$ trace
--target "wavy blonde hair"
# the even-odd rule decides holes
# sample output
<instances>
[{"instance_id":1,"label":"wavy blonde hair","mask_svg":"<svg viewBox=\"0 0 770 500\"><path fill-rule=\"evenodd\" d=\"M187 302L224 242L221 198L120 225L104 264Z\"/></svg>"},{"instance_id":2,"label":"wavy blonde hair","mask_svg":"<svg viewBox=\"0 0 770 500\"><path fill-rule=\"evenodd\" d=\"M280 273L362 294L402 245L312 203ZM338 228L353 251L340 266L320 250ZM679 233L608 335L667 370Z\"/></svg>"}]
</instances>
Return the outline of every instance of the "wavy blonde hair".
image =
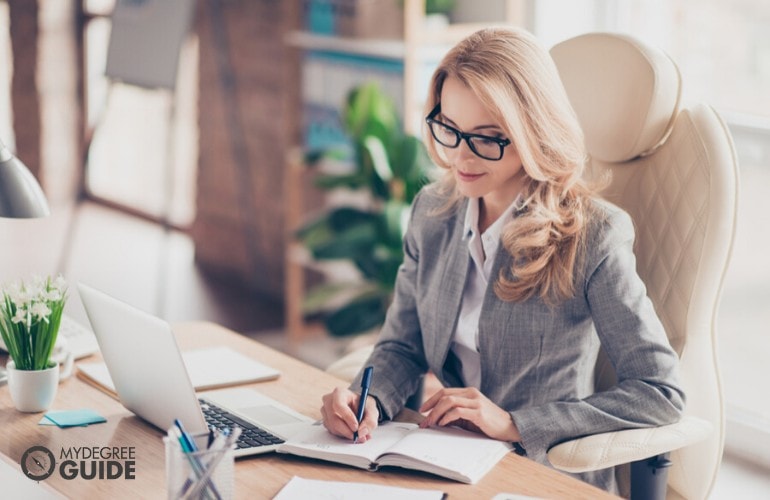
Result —
<instances>
[{"instance_id":1,"label":"wavy blonde hair","mask_svg":"<svg viewBox=\"0 0 770 500\"><path fill-rule=\"evenodd\" d=\"M502 246L514 257L511 269L502 271L495 285L496 296L507 301L523 301L537 294L551 304L573 297L575 292L576 267L580 258L593 191L581 180L587 159L582 132L551 57L527 31L508 28L490 28L476 32L456 45L444 58L433 74L426 104L426 114L439 103L444 82L450 77L458 79L472 91L511 140L521 160L527 178L521 194L524 210L506 225L501 236ZM462 199L451 171L451 166L440 153L428 129L423 127L423 137L433 161L448 172L439 180L439 188L450 195L450 206Z\"/></svg>"}]
</instances>

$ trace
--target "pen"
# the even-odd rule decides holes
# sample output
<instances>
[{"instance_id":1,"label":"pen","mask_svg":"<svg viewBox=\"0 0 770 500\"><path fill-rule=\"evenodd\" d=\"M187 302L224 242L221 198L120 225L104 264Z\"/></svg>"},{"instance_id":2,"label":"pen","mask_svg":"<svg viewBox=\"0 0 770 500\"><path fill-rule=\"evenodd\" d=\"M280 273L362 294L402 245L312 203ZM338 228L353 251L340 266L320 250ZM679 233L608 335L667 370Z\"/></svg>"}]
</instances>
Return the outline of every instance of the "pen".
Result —
<instances>
[{"instance_id":1,"label":"pen","mask_svg":"<svg viewBox=\"0 0 770 500\"><path fill-rule=\"evenodd\" d=\"M197 484L194 488L195 481L188 477L181 489L177 497L182 498L194 498L199 495L204 483L209 483L211 475L225 454L229 451L233 450L236 442L241 432L240 428L236 427L231 430L226 428L221 432L217 432L217 435L209 449L209 458L208 462L202 465L205 470L203 475L198 478ZM189 490L193 487L192 491Z\"/></svg>"},{"instance_id":2,"label":"pen","mask_svg":"<svg viewBox=\"0 0 770 500\"><path fill-rule=\"evenodd\" d=\"M183 498L198 498L204 481L209 481L216 468L227 453L233 450L236 442L241 432L241 428L235 427L229 434L225 433L220 434L215 441L215 446L217 441L221 440L223 444L217 448L217 453L211 459L207 465L204 473L196 485L188 493L186 484L182 494Z\"/></svg>"},{"instance_id":3,"label":"pen","mask_svg":"<svg viewBox=\"0 0 770 500\"><path fill-rule=\"evenodd\" d=\"M199 451L195 443L190 436L186 431L183 426L179 419L175 419L174 423L180 432L181 437L186 449L184 451L188 452L192 452Z\"/></svg>"},{"instance_id":4,"label":"pen","mask_svg":"<svg viewBox=\"0 0 770 500\"><path fill-rule=\"evenodd\" d=\"M370 389L373 367L371 365L365 369L363 376L361 385L362 389L361 396L360 396L357 414L357 420L360 425L361 420L362 422L367 397ZM355 430L353 437L353 442L357 444L358 436L358 430Z\"/></svg>"},{"instance_id":5,"label":"pen","mask_svg":"<svg viewBox=\"0 0 770 500\"><path fill-rule=\"evenodd\" d=\"M197 452L198 448L191 436L187 433L179 419L175 419L174 423L179 432L180 437L179 441L183 451L187 457L193 470L199 478L204 474L205 469L196 456L192 455L192 453ZM206 484L217 500L221 500L221 497L214 484L208 479L206 479Z\"/></svg>"}]
</instances>

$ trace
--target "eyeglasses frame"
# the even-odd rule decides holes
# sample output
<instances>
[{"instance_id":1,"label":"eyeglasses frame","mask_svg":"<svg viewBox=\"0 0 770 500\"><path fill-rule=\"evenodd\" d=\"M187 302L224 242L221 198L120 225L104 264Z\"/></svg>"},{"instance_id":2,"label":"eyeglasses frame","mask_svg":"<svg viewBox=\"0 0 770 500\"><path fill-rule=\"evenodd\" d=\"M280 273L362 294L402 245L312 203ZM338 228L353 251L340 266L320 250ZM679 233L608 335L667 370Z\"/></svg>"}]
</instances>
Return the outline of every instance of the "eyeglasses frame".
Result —
<instances>
[{"instance_id":1,"label":"eyeglasses frame","mask_svg":"<svg viewBox=\"0 0 770 500\"><path fill-rule=\"evenodd\" d=\"M500 161L504 155L504 148L511 144L511 140L479 134L466 133L461 131L434 118L441 112L441 105L439 102L425 119L429 127L432 136L439 144L452 149L457 148L464 139L471 151L478 157L488 161ZM489 158L481 155L475 148L471 140L473 138L479 138L497 143L500 147L500 154L498 158ZM453 145L448 145L441 141L436 135L432 126L433 123L437 124L450 130L456 134L457 142Z\"/></svg>"}]
</instances>

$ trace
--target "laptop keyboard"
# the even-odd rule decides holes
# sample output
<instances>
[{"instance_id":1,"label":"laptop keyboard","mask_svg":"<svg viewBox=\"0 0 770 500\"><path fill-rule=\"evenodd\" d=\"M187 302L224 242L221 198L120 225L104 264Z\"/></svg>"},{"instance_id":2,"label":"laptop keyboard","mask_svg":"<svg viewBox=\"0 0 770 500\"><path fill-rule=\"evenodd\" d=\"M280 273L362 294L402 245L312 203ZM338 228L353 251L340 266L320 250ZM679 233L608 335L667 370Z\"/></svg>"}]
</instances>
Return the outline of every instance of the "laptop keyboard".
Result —
<instances>
[{"instance_id":1,"label":"laptop keyboard","mask_svg":"<svg viewBox=\"0 0 770 500\"><path fill-rule=\"evenodd\" d=\"M234 427L241 427L241 434L236 444L236 449L261 447L279 444L285 441L266 430L265 430L209 402L199 400L207 424L219 430L231 429Z\"/></svg>"}]
</instances>

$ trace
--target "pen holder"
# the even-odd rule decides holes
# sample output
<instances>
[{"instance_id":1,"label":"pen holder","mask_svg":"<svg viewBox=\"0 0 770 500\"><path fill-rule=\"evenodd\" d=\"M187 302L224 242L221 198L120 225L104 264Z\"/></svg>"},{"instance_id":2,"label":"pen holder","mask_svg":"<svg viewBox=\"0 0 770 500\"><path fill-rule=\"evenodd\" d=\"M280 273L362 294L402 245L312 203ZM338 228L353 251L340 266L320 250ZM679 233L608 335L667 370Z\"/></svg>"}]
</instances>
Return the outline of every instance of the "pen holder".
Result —
<instances>
[{"instance_id":1,"label":"pen holder","mask_svg":"<svg viewBox=\"0 0 770 500\"><path fill-rule=\"evenodd\" d=\"M198 447L199 451L188 453L183 451L178 441L164 437L166 468L167 498L175 500L180 499L208 499L225 500L234 498L234 444L228 448L207 448L208 433L192 435Z\"/></svg>"}]
</instances>

